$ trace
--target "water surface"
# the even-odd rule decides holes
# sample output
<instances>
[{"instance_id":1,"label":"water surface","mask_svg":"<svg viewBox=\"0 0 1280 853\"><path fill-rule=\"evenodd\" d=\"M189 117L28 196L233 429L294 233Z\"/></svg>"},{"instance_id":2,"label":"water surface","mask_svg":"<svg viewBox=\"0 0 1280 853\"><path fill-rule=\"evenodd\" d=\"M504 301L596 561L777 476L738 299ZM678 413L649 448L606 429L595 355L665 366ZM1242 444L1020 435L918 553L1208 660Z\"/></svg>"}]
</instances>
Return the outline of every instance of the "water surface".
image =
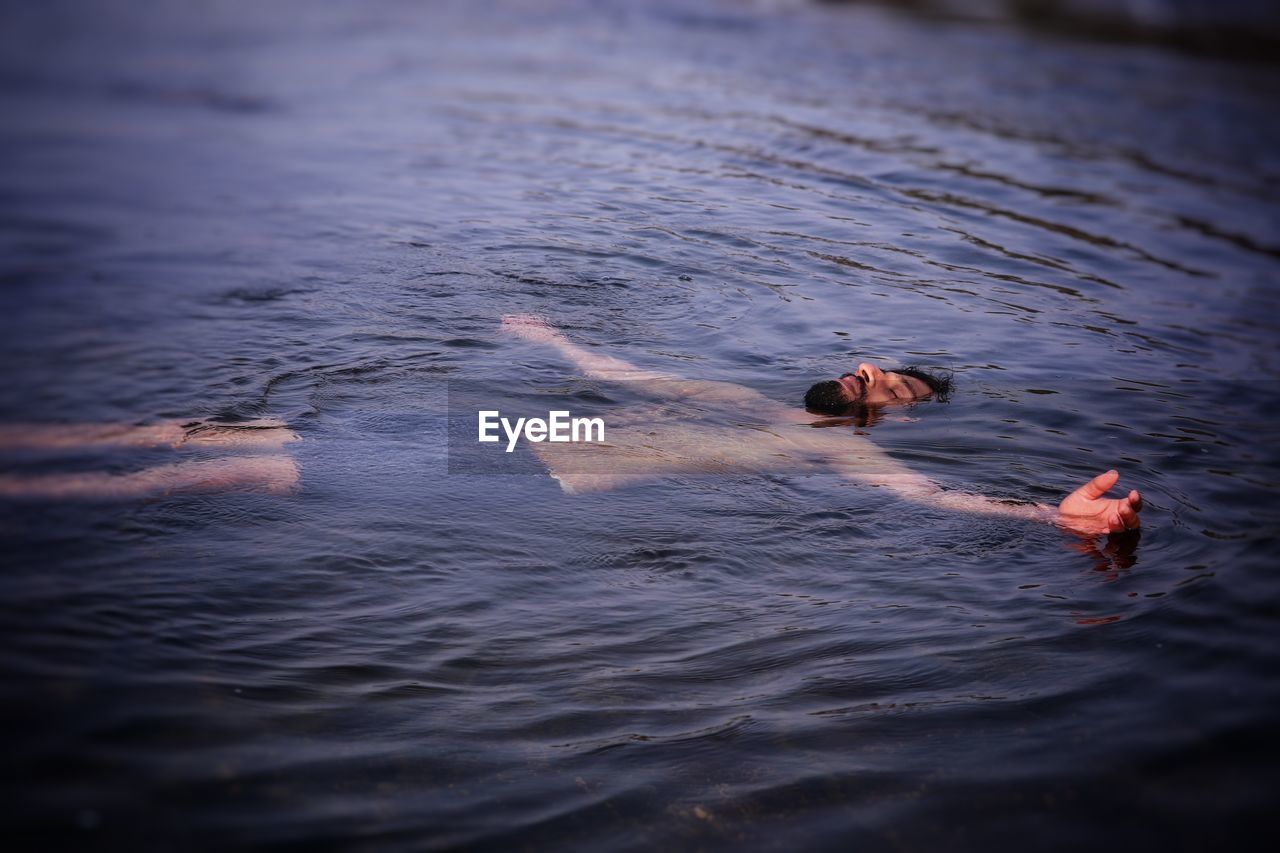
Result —
<instances>
[{"instance_id":1,"label":"water surface","mask_svg":"<svg viewBox=\"0 0 1280 853\"><path fill-rule=\"evenodd\" d=\"M0 53L4 420L72 422L282 416L301 434L299 494L176 496L126 504L6 503L2 525L7 826L61 842L128 847L730 849L938 849L1098 843L1191 849L1264 837L1277 701L1276 456L1280 138L1275 67L854 8L785 3L386 3L329 4L49 4L9 11ZM500 316L539 312L579 341L653 369L739 383L796 403L809 383L870 359L950 368L958 385L950 404L922 404L865 430L873 441L940 483L1002 497L1049 502L1111 466L1148 498L1141 537L1087 545L1047 526L946 514L810 471L687 476L601 495L570 497L540 470L516 476L450 472L447 388L500 382L558 404L621 393L578 376L557 354L500 335ZM173 458L160 450L4 459L9 471L132 470Z\"/></svg>"}]
</instances>

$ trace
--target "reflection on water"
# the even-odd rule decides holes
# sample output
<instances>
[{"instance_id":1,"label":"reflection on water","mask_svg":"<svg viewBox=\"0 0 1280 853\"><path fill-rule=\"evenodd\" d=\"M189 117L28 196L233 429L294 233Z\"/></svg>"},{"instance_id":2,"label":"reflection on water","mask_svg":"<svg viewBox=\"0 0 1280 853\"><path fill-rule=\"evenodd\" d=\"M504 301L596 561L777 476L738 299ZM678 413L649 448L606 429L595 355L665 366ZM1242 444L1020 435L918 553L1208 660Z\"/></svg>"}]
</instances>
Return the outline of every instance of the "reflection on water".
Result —
<instances>
[{"instance_id":1,"label":"reflection on water","mask_svg":"<svg viewBox=\"0 0 1280 853\"><path fill-rule=\"evenodd\" d=\"M180 495L113 504L5 503L2 682L11 824L61 842L160 847L226 844L635 848L830 847L849 840L925 851L1037 840L1064 848L1099 839L1201 846L1262 824L1265 750L1274 731L1276 470L1277 70L1137 46L1058 40L1033 32L806 3L344 4L45 4L7 11L0 62L1 134L2 421L96 423L282 417L297 434L298 495ZM970 518L914 505L817 469L718 470L572 498L526 453L529 477L450 471L448 390L459 385L569 405L621 400L619 389L579 377L557 354L499 334L501 315L545 314L577 342L650 369L741 384L794 406L809 384L867 360L948 367L958 382L951 403L923 403L862 430L897 460L949 487L1046 503L1111 466L1148 499L1141 537L1090 543L1027 522ZM5 473L132 472L172 461L171 447L5 453Z\"/></svg>"}]
</instances>

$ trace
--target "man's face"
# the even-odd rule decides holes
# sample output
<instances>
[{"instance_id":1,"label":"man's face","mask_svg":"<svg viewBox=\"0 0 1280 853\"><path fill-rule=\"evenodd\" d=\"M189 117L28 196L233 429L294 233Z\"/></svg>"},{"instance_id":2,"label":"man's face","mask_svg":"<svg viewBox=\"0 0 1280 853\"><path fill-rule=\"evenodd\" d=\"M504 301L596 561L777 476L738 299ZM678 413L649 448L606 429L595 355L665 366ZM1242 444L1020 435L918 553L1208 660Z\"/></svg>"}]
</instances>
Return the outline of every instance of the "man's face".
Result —
<instances>
[{"instance_id":1,"label":"man's face","mask_svg":"<svg viewBox=\"0 0 1280 853\"><path fill-rule=\"evenodd\" d=\"M868 363L861 363L855 373L844 374L837 380L844 388L848 403L860 403L868 405L887 404L897 402L908 402L929 396L932 392L928 385L920 379L892 372L885 372L875 365Z\"/></svg>"}]
</instances>

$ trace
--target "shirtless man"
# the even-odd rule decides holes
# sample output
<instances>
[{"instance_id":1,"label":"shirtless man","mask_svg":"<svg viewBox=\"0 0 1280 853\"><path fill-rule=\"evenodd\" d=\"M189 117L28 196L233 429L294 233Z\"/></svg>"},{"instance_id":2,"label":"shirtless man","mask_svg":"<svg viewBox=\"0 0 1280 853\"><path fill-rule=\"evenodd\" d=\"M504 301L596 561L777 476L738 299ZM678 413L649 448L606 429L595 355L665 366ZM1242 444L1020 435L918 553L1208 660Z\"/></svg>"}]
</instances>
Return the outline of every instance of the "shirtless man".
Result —
<instances>
[{"instance_id":1,"label":"shirtless man","mask_svg":"<svg viewBox=\"0 0 1280 853\"><path fill-rule=\"evenodd\" d=\"M298 466L289 455L269 453L183 461L151 467L130 473L83 472L30 475L0 474L0 497L42 500L125 500L161 495L248 490L277 494L291 494L299 480ZM0 424L0 450L46 454L72 451L135 448L166 448L178 451L201 449L233 449L239 451L275 450L300 438L280 420L262 419L231 424L171 421L148 425L108 424Z\"/></svg>"},{"instance_id":2,"label":"shirtless man","mask_svg":"<svg viewBox=\"0 0 1280 853\"><path fill-rule=\"evenodd\" d=\"M860 364L855 372L814 385L806 396L806 405L826 417L777 402L753 390L733 383L689 380L640 368L611 356L594 353L574 343L538 317L527 315L504 316L502 329L526 341L551 346L590 378L631 383L655 403L650 407L609 421L605 445L531 444L565 490L574 493L604 490L667 476L713 471L826 469L863 484L885 488L903 498L930 506L976 514L1022 518L1050 523L1089 536L1138 529L1142 498L1136 490L1121 498L1103 497L1119 480L1115 470L1102 473L1068 495L1058 506L1000 500L942 487L890 457L861 435L825 427L849 422L847 417L832 419L853 409L877 410L946 393L949 383L918 371L886 371L871 363Z\"/></svg>"}]
</instances>

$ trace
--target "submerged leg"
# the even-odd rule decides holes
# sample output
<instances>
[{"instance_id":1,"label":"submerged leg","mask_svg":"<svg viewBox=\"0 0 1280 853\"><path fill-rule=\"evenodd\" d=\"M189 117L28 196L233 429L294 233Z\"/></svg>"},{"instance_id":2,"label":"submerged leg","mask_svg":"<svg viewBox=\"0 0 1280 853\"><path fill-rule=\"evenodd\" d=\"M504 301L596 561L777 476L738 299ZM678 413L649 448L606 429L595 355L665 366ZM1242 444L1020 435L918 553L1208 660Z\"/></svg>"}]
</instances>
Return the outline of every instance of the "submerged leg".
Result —
<instances>
[{"instance_id":1,"label":"submerged leg","mask_svg":"<svg viewBox=\"0 0 1280 853\"><path fill-rule=\"evenodd\" d=\"M232 424L225 424L205 421L183 424L183 439L178 446L195 445L214 445L238 447L280 447L288 443L301 440L299 435L288 428L284 422L273 418L266 418Z\"/></svg>"},{"instance_id":2,"label":"submerged leg","mask_svg":"<svg viewBox=\"0 0 1280 853\"><path fill-rule=\"evenodd\" d=\"M181 424L177 421L148 425L86 423L72 424L12 423L0 424L0 448L15 449L53 450L104 447L139 447L172 445L181 442L183 435Z\"/></svg>"},{"instance_id":3,"label":"submerged leg","mask_svg":"<svg viewBox=\"0 0 1280 853\"><path fill-rule=\"evenodd\" d=\"M15 499L54 500L127 500L161 495L214 493L233 491L251 491L279 495L293 493L300 479L296 462L290 456L268 456L235 457L213 460L188 462L159 466L128 474L83 473L25 476L0 476L0 497Z\"/></svg>"},{"instance_id":4,"label":"submerged leg","mask_svg":"<svg viewBox=\"0 0 1280 853\"><path fill-rule=\"evenodd\" d=\"M120 447L171 447L219 445L266 447L277 447L300 439L284 422L272 417L233 424L223 424L205 421L168 421L147 425L117 424L55 424L21 423L0 424L0 449L29 450L63 450Z\"/></svg>"}]
</instances>

